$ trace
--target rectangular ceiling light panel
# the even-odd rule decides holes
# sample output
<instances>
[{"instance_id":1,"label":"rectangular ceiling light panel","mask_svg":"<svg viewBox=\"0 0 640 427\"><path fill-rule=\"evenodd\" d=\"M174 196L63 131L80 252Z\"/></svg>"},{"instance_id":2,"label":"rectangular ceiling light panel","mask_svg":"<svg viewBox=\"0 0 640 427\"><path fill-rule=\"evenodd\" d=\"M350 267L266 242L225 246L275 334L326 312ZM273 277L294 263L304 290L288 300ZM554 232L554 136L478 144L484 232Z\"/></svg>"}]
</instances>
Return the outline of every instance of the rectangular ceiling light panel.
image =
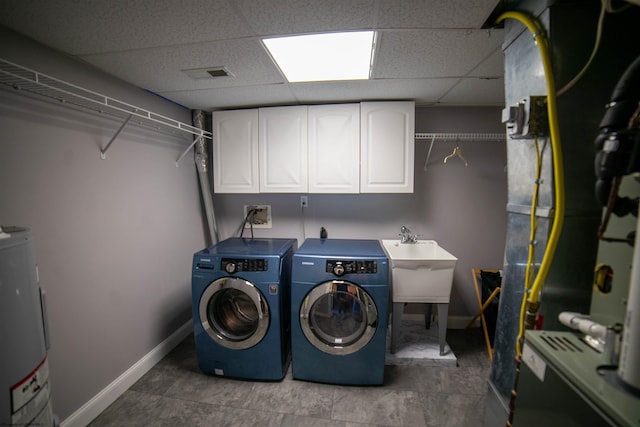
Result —
<instances>
[{"instance_id":1,"label":"rectangular ceiling light panel","mask_svg":"<svg viewBox=\"0 0 640 427\"><path fill-rule=\"evenodd\" d=\"M375 43L375 31L363 31L361 32L331 33L263 39L264 45L289 82L329 81L344 80L363 80L369 77Z\"/></svg>"}]
</instances>

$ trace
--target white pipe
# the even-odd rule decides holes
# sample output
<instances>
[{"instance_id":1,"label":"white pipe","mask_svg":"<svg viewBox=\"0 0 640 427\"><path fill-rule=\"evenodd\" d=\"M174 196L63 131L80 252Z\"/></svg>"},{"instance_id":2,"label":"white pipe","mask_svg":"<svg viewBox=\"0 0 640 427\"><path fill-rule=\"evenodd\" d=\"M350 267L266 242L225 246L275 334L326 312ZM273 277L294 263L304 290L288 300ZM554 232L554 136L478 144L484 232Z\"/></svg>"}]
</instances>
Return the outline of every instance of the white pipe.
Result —
<instances>
[{"instance_id":1,"label":"white pipe","mask_svg":"<svg viewBox=\"0 0 640 427\"><path fill-rule=\"evenodd\" d=\"M579 331L594 338L605 340L607 333L607 327L592 321L588 315L572 312L561 312L559 315L559 321L564 325L568 327Z\"/></svg>"}]
</instances>

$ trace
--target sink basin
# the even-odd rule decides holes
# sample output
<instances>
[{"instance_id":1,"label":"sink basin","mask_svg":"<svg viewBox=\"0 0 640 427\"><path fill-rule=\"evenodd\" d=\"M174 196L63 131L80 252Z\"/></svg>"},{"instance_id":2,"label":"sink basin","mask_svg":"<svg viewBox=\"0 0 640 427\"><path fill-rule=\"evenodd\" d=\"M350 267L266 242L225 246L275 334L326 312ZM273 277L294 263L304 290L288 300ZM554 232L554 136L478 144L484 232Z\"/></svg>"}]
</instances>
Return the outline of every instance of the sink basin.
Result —
<instances>
[{"instance_id":1,"label":"sink basin","mask_svg":"<svg viewBox=\"0 0 640 427\"><path fill-rule=\"evenodd\" d=\"M440 246L433 240L424 240L413 243L401 243L397 240L381 240L382 245L390 261L392 276L392 302L429 303L449 303L452 285L453 273L456 264L457 258Z\"/></svg>"},{"instance_id":2,"label":"sink basin","mask_svg":"<svg viewBox=\"0 0 640 427\"><path fill-rule=\"evenodd\" d=\"M425 317L430 319L430 312L431 304L436 303L438 310L438 328L440 355L445 355L448 308L451 292L454 270L457 258L441 247L433 240L424 240L413 243L402 243L398 240L380 240L389 260L391 267L391 291L393 306L391 342L390 350L392 354L397 352L402 315L405 303L426 303L429 310Z\"/></svg>"}]
</instances>

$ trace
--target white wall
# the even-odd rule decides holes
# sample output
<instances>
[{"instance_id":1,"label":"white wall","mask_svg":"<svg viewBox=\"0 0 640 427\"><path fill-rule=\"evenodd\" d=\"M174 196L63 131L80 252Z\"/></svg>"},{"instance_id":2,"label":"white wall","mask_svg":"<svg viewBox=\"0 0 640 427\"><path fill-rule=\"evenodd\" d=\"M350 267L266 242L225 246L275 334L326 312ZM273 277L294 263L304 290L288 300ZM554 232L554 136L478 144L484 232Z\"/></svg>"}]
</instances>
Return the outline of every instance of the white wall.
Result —
<instances>
[{"instance_id":1,"label":"white wall","mask_svg":"<svg viewBox=\"0 0 640 427\"><path fill-rule=\"evenodd\" d=\"M192 254L206 245L195 168L188 155L176 168L175 160L189 143L190 137L178 138L128 124L101 161L100 152L120 126L121 121L64 106L4 87L0 91L0 224L31 227L33 231L41 283L48 296L48 315L52 346L49 356L54 410L63 421L191 318L191 296L190 279ZM190 122L189 111L148 93L115 80L0 28L0 57L185 122Z\"/></svg>"},{"instance_id":2,"label":"white wall","mask_svg":"<svg viewBox=\"0 0 640 427\"><path fill-rule=\"evenodd\" d=\"M360 238L379 239L396 237L402 225L406 225L415 233L423 234L423 238L433 239L459 258L454 275L454 285L449 313L453 317L460 317L463 321L473 316L478 309L471 274L471 268L502 269L505 245L507 181L505 169L506 153L504 142L463 142L458 143L470 166L466 167L459 159L453 159L444 164L442 160L454 150L455 142L435 142L426 173L423 169L430 141L416 141L415 161L415 194L309 195L309 207L304 210L300 209L300 194L213 195L221 240L236 235L243 216L243 204L268 204L272 206L273 229L254 229L255 237L286 237L297 238L300 244L308 237L319 237L321 226L327 229L329 238ZM504 127L500 122L500 108L481 108L425 107L416 109L416 132L435 132L504 133ZM408 307L408 311L418 311L421 307Z\"/></svg>"}]
</instances>

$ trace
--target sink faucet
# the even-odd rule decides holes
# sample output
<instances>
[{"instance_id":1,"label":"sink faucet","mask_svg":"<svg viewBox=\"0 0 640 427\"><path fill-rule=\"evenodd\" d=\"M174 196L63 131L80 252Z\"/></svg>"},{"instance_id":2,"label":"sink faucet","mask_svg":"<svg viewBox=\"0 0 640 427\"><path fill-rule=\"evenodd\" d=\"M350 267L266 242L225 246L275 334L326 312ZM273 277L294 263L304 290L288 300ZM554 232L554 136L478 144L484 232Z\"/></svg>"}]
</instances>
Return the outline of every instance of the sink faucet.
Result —
<instances>
[{"instance_id":1,"label":"sink faucet","mask_svg":"<svg viewBox=\"0 0 640 427\"><path fill-rule=\"evenodd\" d=\"M401 228L401 234L398 235L401 236L401 242L402 244L409 243L415 243L418 241L418 237L419 237L416 233L416 235L412 234L410 229L403 225Z\"/></svg>"}]
</instances>

